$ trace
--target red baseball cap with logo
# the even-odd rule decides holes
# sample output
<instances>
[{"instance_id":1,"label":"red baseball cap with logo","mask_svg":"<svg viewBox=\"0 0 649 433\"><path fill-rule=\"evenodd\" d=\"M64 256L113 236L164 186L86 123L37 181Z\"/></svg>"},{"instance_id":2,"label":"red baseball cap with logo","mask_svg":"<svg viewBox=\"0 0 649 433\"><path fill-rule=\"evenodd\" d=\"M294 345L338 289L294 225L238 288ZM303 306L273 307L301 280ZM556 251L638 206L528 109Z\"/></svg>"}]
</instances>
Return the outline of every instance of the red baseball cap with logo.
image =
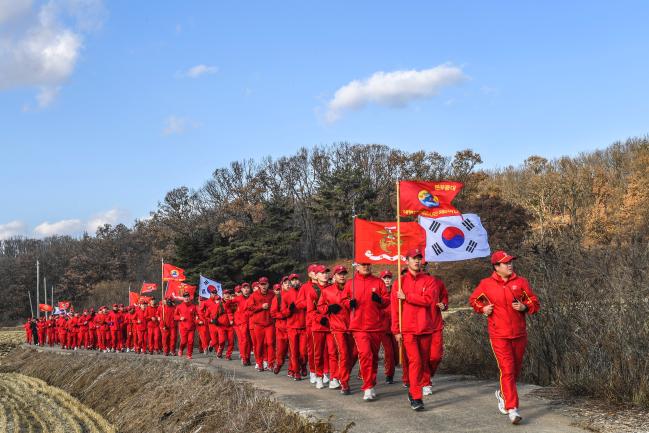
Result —
<instances>
[{"instance_id":1,"label":"red baseball cap with logo","mask_svg":"<svg viewBox=\"0 0 649 433\"><path fill-rule=\"evenodd\" d=\"M313 272L318 273L330 272L329 271L329 269L324 265L317 265L313 268Z\"/></svg>"},{"instance_id":2,"label":"red baseball cap with logo","mask_svg":"<svg viewBox=\"0 0 649 433\"><path fill-rule=\"evenodd\" d=\"M380 277L381 279L387 277L391 278L393 277L392 273L388 270L385 270L380 273Z\"/></svg>"},{"instance_id":3,"label":"red baseball cap with logo","mask_svg":"<svg viewBox=\"0 0 649 433\"><path fill-rule=\"evenodd\" d=\"M406 253L406 257L412 258L415 257L419 256L423 258L423 252L418 248L410 248Z\"/></svg>"},{"instance_id":4,"label":"red baseball cap with logo","mask_svg":"<svg viewBox=\"0 0 649 433\"><path fill-rule=\"evenodd\" d=\"M267 284L269 283L269 279L266 277L264 276L262 277L258 280L259 284Z\"/></svg>"},{"instance_id":5,"label":"red baseball cap with logo","mask_svg":"<svg viewBox=\"0 0 649 433\"><path fill-rule=\"evenodd\" d=\"M348 273L348 272L347 268L343 265L336 265L333 270L333 274L344 274Z\"/></svg>"},{"instance_id":6,"label":"red baseball cap with logo","mask_svg":"<svg viewBox=\"0 0 649 433\"><path fill-rule=\"evenodd\" d=\"M518 258L515 256L510 255L504 251L500 250L495 252L494 252L491 257L491 263L493 264L508 263L514 260Z\"/></svg>"}]
</instances>

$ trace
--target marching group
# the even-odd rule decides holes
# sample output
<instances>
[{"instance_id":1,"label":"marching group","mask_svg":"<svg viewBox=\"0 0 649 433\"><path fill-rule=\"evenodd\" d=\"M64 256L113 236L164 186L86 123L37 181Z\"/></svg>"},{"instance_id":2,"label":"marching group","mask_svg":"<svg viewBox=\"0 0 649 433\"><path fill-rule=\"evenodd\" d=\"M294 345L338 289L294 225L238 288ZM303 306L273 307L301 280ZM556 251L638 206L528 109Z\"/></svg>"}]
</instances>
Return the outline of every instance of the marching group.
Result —
<instances>
[{"instance_id":1,"label":"marching group","mask_svg":"<svg viewBox=\"0 0 649 433\"><path fill-rule=\"evenodd\" d=\"M384 352L385 381L392 384L401 346L402 383L407 389L411 409L424 409L423 396L432 394L432 380L443 355L443 311L448 308L448 295L444 282L424 271L422 253L418 248L406 252L407 264L402 273L400 284L393 284L393 275L387 270L377 276L372 274L371 263L357 264L355 274L349 278L347 267L339 265L330 270L325 265L313 264L307 268L308 280L303 284L297 274L287 275L271 287L266 276L253 283L241 283L232 290L224 289L220 296L213 290L210 297L196 305L187 292L183 293L183 301L177 305L173 298L167 298L158 306L155 300L130 306L118 304L73 313L28 320L25 326L27 343L58 345L65 349L174 355L192 357L196 332L201 353L215 353L216 357L231 360L236 338L242 365L251 366L251 351L257 371L279 374L288 357L287 375L297 382L307 378L318 388L339 389L341 394L350 395L350 371L358 361L364 400L375 400L380 346ZM513 272L513 256L498 250L491 257L493 273L479 283L468 301L475 311L486 316L491 344L500 370L500 389L495 392L499 410L516 425L521 421L516 384L527 342L525 315L539 311L539 301L526 280Z\"/></svg>"}]
</instances>

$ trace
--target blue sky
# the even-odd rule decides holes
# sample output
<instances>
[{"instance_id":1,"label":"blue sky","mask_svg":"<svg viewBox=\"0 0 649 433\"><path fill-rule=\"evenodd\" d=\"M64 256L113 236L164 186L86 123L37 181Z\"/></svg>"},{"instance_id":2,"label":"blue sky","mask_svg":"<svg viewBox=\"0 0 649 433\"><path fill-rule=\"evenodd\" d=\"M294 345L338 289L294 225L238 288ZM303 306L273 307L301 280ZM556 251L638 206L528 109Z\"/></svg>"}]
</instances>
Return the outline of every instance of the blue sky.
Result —
<instances>
[{"instance_id":1,"label":"blue sky","mask_svg":"<svg viewBox=\"0 0 649 433\"><path fill-rule=\"evenodd\" d=\"M0 173L5 196L0 211L0 236L77 233L103 222L127 222L146 216L169 189L178 186L200 187L214 169L237 159L289 155L299 148L342 141L384 144L406 150L427 149L449 155L469 147L481 154L487 168L517 164L533 153L551 158L605 147L613 141L648 134L649 100L648 3L644 1L606 2L489 2L393 1L261 2L172 1L150 2L83 0L0 0L0 58L0 106L0 147L4 159Z\"/></svg>"}]
</instances>

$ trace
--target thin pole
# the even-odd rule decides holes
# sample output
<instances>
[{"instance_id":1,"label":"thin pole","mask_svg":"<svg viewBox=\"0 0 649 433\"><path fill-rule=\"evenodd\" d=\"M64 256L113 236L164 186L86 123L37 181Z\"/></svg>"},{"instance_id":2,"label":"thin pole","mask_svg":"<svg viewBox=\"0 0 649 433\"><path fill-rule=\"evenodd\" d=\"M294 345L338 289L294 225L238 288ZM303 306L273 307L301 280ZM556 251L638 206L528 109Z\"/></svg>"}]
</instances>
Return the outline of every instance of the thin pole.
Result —
<instances>
[{"instance_id":1,"label":"thin pole","mask_svg":"<svg viewBox=\"0 0 649 433\"><path fill-rule=\"evenodd\" d=\"M129 284L127 297L127 301L126 305L129 306L130 306L130 299L131 285Z\"/></svg>"},{"instance_id":2,"label":"thin pole","mask_svg":"<svg viewBox=\"0 0 649 433\"><path fill-rule=\"evenodd\" d=\"M44 303L47 304L47 292L46 277L44 277ZM46 311L45 313L45 317L47 320L48 315Z\"/></svg>"},{"instance_id":3,"label":"thin pole","mask_svg":"<svg viewBox=\"0 0 649 433\"><path fill-rule=\"evenodd\" d=\"M161 258L161 305L165 303L163 301L164 297L164 258ZM164 305L162 307L162 319L164 325L165 321L165 310Z\"/></svg>"},{"instance_id":4,"label":"thin pole","mask_svg":"<svg viewBox=\"0 0 649 433\"><path fill-rule=\"evenodd\" d=\"M32 302L31 293L29 289L28 291L28 295L30 304L31 314L32 320L34 316L34 310Z\"/></svg>"},{"instance_id":5,"label":"thin pole","mask_svg":"<svg viewBox=\"0 0 649 433\"><path fill-rule=\"evenodd\" d=\"M352 269L352 299L355 299L355 256L356 247L355 246L355 223L356 219L355 206L355 201L352 201L353 225L353 244L352 265L351 263ZM351 318L354 318L355 309L351 311Z\"/></svg>"},{"instance_id":6,"label":"thin pole","mask_svg":"<svg viewBox=\"0 0 649 433\"><path fill-rule=\"evenodd\" d=\"M54 287L52 284L51 289L51 298L50 296L51 304L52 308L54 308L54 300L53 291Z\"/></svg>"},{"instance_id":7,"label":"thin pole","mask_svg":"<svg viewBox=\"0 0 649 433\"><path fill-rule=\"evenodd\" d=\"M40 310L39 306L40 296L40 277L39 270L40 272L39 265L39 260L37 260L36 267L37 286L36 289L36 302L37 306L36 311L37 318L40 318Z\"/></svg>"},{"instance_id":8,"label":"thin pole","mask_svg":"<svg viewBox=\"0 0 649 433\"><path fill-rule=\"evenodd\" d=\"M397 205L396 203L397 215L397 263L398 293L401 292L401 241L400 218L400 200L399 181L397 178L396 187L396 197ZM399 333L402 334L402 300L398 298L398 311L399 329ZM403 349L402 351L402 341L403 335L399 342L399 362L402 366Z\"/></svg>"}]
</instances>

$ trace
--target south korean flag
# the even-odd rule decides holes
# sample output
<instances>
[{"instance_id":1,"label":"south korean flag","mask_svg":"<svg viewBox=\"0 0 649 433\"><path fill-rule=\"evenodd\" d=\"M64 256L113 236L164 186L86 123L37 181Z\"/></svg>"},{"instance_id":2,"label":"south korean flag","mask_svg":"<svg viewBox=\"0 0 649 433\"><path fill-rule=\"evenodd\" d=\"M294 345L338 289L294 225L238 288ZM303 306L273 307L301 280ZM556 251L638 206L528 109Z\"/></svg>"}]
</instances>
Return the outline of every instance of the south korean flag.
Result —
<instances>
[{"instance_id":1,"label":"south korean flag","mask_svg":"<svg viewBox=\"0 0 649 433\"><path fill-rule=\"evenodd\" d=\"M441 262L465 260L489 256L491 253L488 241L488 235L477 214L465 214L461 216L452 216L436 218L419 217L419 223L426 232L425 260L429 262Z\"/></svg>"}]
</instances>

